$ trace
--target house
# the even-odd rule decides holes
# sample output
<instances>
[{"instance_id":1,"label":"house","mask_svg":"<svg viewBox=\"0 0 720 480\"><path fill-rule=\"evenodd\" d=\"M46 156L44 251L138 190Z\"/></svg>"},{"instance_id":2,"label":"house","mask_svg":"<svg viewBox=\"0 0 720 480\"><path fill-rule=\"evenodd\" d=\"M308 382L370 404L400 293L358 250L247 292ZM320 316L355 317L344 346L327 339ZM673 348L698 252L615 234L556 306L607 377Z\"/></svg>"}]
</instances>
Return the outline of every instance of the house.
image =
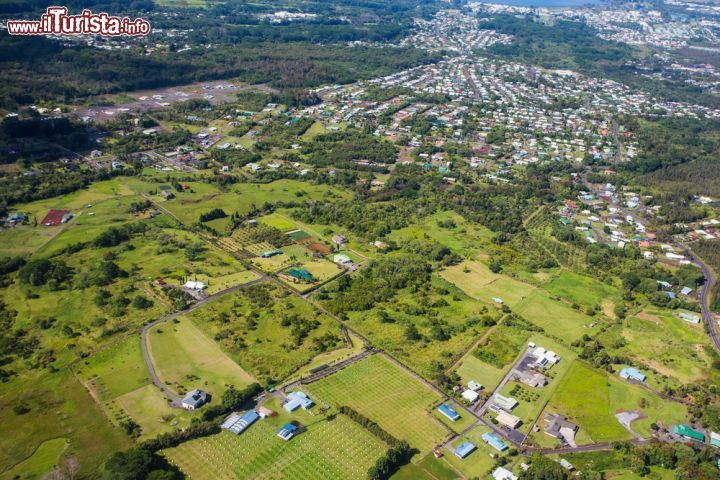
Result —
<instances>
[{"instance_id":1,"label":"house","mask_svg":"<svg viewBox=\"0 0 720 480\"><path fill-rule=\"evenodd\" d=\"M245 430L261 416L253 410L248 410L245 414L241 415L234 413L225 420L221 426L221 428L225 429L237 435L241 433Z\"/></svg>"},{"instance_id":2,"label":"house","mask_svg":"<svg viewBox=\"0 0 720 480\"><path fill-rule=\"evenodd\" d=\"M705 442L705 435L701 432L696 431L687 425L682 424L674 426L674 433L679 436L683 437L687 439L696 440L701 442Z\"/></svg>"},{"instance_id":3,"label":"house","mask_svg":"<svg viewBox=\"0 0 720 480\"><path fill-rule=\"evenodd\" d=\"M477 447L473 443L469 441L465 441L454 450L455 455L459 458L462 459L474 451Z\"/></svg>"},{"instance_id":4,"label":"house","mask_svg":"<svg viewBox=\"0 0 720 480\"><path fill-rule=\"evenodd\" d=\"M547 424L544 428L544 433L552 437L562 440L573 446L575 434L579 430L579 426L567 420L567 417L559 414L546 414L543 419Z\"/></svg>"},{"instance_id":5,"label":"house","mask_svg":"<svg viewBox=\"0 0 720 480\"><path fill-rule=\"evenodd\" d=\"M312 281L314 277L310 272L305 269L295 269L293 268L288 271L288 273L290 276L299 280Z\"/></svg>"},{"instance_id":6,"label":"house","mask_svg":"<svg viewBox=\"0 0 720 480\"><path fill-rule=\"evenodd\" d=\"M279 250L274 250L270 251L262 252L260 255L261 258L268 258L272 257L276 255L282 254L283 252Z\"/></svg>"},{"instance_id":7,"label":"house","mask_svg":"<svg viewBox=\"0 0 720 480\"><path fill-rule=\"evenodd\" d=\"M626 367L621 370L619 376L624 379L641 382L645 382L646 376L638 371L636 368L630 367Z\"/></svg>"},{"instance_id":8,"label":"house","mask_svg":"<svg viewBox=\"0 0 720 480\"><path fill-rule=\"evenodd\" d=\"M497 450L501 452L508 448L504 441L495 435L489 432L485 432L482 436L483 441Z\"/></svg>"},{"instance_id":9,"label":"house","mask_svg":"<svg viewBox=\"0 0 720 480\"><path fill-rule=\"evenodd\" d=\"M332 241L336 244L338 248L341 247L346 244L348 240L345 236L341 235L335 235L332 237Z\"/></svg>"},{"instance_id":10,"label":"house","mask_svg":"<svg viewBox=\"0 0 720 480\"><path fill-rule=\"evenodd\" d=\"M294 391L287 395L288 399L283 405L283 407L286 411L291 412L301 407L305 410L307 410L315 404L309 398L306 394L300 391Z\"/></svg>"},{"instance_id":11,"label":"house","mask_svg":"<svg viewBox=\"0 0 720 480\"><path fill-rule=\"evenodd\" d=\"M536 359L535 364L540 367L546 368L550 368L556 364L560 361L561 357L554 352L545 349L541 347L535 347L532 354Z\"/></svg>"},{"instance_id":12,"label":"house","mask_svg":"<svg viewBox=\"0 0 720 480\"><path fill-rule=\"evenodd\" d=\"M197 389L190 392L183 398L182 403L182 407L187 410L192 411L204 405L208 400L207 392Z\"/></svg>"},{"instance_id":13,"label":"house","mask_svg":"<svg viewBox=\"0 0 720 480\"><path fill-rule=\"evenodd\" d=\"M511 414L504 411L502 411L497 414L496 419L500 424L512 429L517 428L521 424L521 420L516 416Z\"/></svg>"},{"instance_id":14,"label":"house","mask_svg":"<svg viewBox=\"0 0 720 480\"><path fill-rule=\"evenodd\" d=\"M683 287L680 292L682 296L683 295L686 296L691 295L689 294L693 292L693 289L689 287Z\"/></svg>"},{"instance_id":15,"label":"house","mask_svg":"<svg viewBox=\"0 0 720 480\"><path fill-rule=\"evenodd\" d=\"M161 195L165 200L169 200L174 198L175 197L174 193L168 190L163 190L161 191Z\"/></svg>"},{"instance_id":16,"label":"house","mask_svg":"<svg viewBox=\"0 0 720 480\"><path fill-rule=\"evenodd\" d=\"M542 374L537 372L524 370L524 371L517 372L517 376L520 382L531 387L535 388L539 388L544 386L548 384L548 379Z\"/></svg>"},{"instance_id":17,"label":"house","mask_svg":"<svg viewBox=\"0 0 720 480\"><path fill-rule=\"evenodd\" d=\"M184 284L184 288L195 291L201 291L208 287L202 282L198 281L188 281Z\"/></svg>"},{"instance_id":18,"label":"house","mask_svg":"<svg viewBox=\"0 0 720 480\"><path fill-rule=\"evenodd\" d=\"M501 409L509 412L517 406L518 402L513 398L504 396L499 394L495 394L492 399L492 403Z\"/></svg>"},{"instance_id":19,"label":"house","mask_svg":"<svg viewBox=\"0 0 720 480\"><path fill-rule=\"evenodd\" d=\"M720 434L719 434L715 432L711 432L710 435L710 445L717 448L720 448Z\"/></svg>"},{"instance_id":20,"label":"house","mask_svg":"<svg viewBox=\"0 0 720 480\"><path fill-rule=\"evenodd\" d=\"M483 388L482 384L481 384L474 380L470 380L468 383L468 389L472 390L476 392L481 390Z\"/></svg>"},{"instance_id":21,"label":"house","mask_svg":"<svg viewBox=\"0 0 720 480\"><path fill-rule=\"evenodd\" d=\"M461 396L466 400L471 403L473 403L478 400L479 396L479 395L476 391L469 389L468 389L463 392Z\"/></svg>"},{"instance_id":22,"label":"house","mask_svg":"<svg viewBox=\"0 0 720 480\"><path fill-rule=\"evenodd\" d=\"M72 214L68 211L64 210L56 210L52 209L54 210L50 210L41 223L44 226L58 226L62 224L66 223L72 218Z\"/></svg>"},{"instance_id":23,"label":"house","mask_svg":"<svg viewBox=\"0 0 720 480\"><path fill-rule=\"evenodd\" d=\"M288 441L295 436L298 429L298 427L290 423L285 423L282 428L278 431L277 436L286 441Z\"/></svg>"},{"instance_id":24,"label":"house","mask_svg":"<svg viewBox=\"0 0 720 480\"><path fill-rule=\"evenodd\" d=\"M444 404L440 405L437 410L446 417L452 421L457 421L460 417L456 410L449 406Z\"/></svg>"},{"instance_id":25,"label":"house","mask_svg":"<svg viewBox=\"0 0 720 480\"><path fill-rule=\"evenodd\" d=\"M99 150L92 150L91 153L91 157L93 158L97 158L102 156L102 152Z\"/></svg>"},{"instance_id":26,"label":"house","mask_svg":"<svg viewBox=\"0 0 720 480\"><path fill-rule=\"evenodd\" d=\"M336 254L334 257L333 262L342 266L345 266L352 265L352 261L349 256L348 256L344 254Z\"/></svg>"},{"instance_id":27,"label":"house","mask_svg":"<svg viewBox=\"0 0 720 480\"><path fill-rule=\"evenodd\" d=\"M502 467L499 467L493 471L492 474L494 480L518 480L518 477L516 476L510 471Z\"/></svg>"}]
</instances>

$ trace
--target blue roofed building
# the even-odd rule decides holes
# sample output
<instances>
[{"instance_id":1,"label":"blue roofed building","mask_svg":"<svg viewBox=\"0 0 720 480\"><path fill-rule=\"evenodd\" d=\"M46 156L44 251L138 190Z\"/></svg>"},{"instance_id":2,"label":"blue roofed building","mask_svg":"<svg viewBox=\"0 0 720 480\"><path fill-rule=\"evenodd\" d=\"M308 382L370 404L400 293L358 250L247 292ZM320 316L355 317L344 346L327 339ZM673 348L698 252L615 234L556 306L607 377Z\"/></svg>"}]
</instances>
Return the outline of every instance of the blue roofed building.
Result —
<instances>
[{"instance_id":1,"label":"blue roofed building","mask_svg":"<svg viewBox=\"0 0 720 480\"><path fill-rule=\"evenodd\" d=\"M309 398L306 394L300 391L294 391L287 395L288 399L283 405L284 409L289 412L292 412L301 407L305 410L307 410L315 404Z\"/></svg>"},{"instance_id":2,"label":"blue roofed building","mask_svg":"<svg viewBox=\"0 0 720 480\"><path fill-rule=\"evenodd\" d=\"M278 431L277 436L286 441L288 441L295 436L298 427L290 423L287 423Z\"/></svg>"},{"instance_id":3,"label":"blue roofed building","mask_svg":"<svg viewBox=\"0 0 720 480\"><path fill-rule=\"evenodd\" d=\"M619 376L622 378L628 380L632 380L640 382L645 382L646 376L640 372L635 368L631 367L626 367L621 370Z\"/></svg>"},{"instance_id":4,"label":"blue roofed building","mask_svg":"<svg viewBox=\"0 0 720 480\"><path fill-rule=\"evenodd\" d=\"M445 416L452 421L457 421L460 417L460 415L451 407L447 405L443 404L439 406L437 410Z\"/></svg>"},{"instance_id":5,"label":"blue roofed building","mask_svg":"<svg viewBox=\"0 0 720 480\"><path fill-rule=\"evenodd\" d=\"M220 427L238 435L241 433L259 418L259 415L254 410L250 410L242 415L234 414L227 418Z\"/></svg>"},{"instance_id":6,"label":"blue roofed building","mask_svg":"<svg viewBox=\"0 0 720 480\"><path fill-rule=\"evenodd\" d=\"M508 448L504 441L495 435L489 432L487 432L482 435L482 439L488 444L497 450L501 452Z\"/></svg>"},{"instance_id":7,"label":"blue roofed building","mask_svg":"<svg viewBox=\"0 0 720 480\"><path fill-rule=\"evenodd\" d=\"M473 443L469 441L465 441L454 450L454 453L458 458L463 459L477 448Z\"/></svg>"}]
</instances>

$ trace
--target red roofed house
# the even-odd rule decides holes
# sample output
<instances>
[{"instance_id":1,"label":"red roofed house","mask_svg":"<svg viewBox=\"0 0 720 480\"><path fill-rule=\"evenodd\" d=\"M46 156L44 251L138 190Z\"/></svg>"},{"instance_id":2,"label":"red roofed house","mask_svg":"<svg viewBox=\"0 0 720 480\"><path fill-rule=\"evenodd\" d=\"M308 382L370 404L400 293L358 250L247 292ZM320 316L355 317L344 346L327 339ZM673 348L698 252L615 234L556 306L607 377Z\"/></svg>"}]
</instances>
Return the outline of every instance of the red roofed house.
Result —
<instances>
[{"instance_id":1,"label":"red roofed house","mask_svg":"<svg viewBox=\"0 0 720 480\"><path fill-rule=\"evenodd\" d=\"M47 226L58 226L62 224L67 222L72 216L71 212L64 210L50 210L46 216L41 223L42 225Z\"/></svg>"}]
</instances>

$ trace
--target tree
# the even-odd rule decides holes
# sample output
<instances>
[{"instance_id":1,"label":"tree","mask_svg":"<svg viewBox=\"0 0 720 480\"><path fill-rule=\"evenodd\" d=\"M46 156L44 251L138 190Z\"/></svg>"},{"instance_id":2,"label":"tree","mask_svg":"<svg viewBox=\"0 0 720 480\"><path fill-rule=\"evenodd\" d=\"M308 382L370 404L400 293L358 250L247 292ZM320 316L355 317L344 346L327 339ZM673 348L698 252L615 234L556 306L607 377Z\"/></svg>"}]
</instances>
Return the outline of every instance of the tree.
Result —
<instances>
[{"instance_id":1,"label":"tree","mask_svg":"<svg viewBox=\"0 0 720 480\"><path fill-rule=\"evenodd\" d=\"M538 453L535 453L532 458L532 461L529 469L521 474L520 479L523 480L567 480L568 477L566 472L560 464L550 459L545 457Z\"/></svg>"}]
</instances>

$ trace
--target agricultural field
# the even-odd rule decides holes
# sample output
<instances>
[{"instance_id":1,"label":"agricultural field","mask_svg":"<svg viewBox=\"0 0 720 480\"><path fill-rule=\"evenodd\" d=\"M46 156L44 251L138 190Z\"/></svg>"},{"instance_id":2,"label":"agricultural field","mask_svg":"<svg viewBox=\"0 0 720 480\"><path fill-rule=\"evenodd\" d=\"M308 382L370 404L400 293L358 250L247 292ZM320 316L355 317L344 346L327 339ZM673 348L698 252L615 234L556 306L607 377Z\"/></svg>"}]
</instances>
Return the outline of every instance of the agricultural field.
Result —
<instances>
[{"instance_id":1,"label":"agricultural field","mask_svg":"<svg viewBox=\"0 0 720 480\"><path fill-rule=\"evenodd\" d=\"M718 374L711 368L716 355L711 346L702 325L694 325L682 320L672 311L650 307L625 319L621 325L615 326L600 336L601 341L610 348L608 353L627 356L657 373L649 374L648 383L658 388L701 381L711 377L716 379Z\"/></svg>"},{"instance_id":2,"label":"agricultural field","mask_svg":"<svg viewBox=\"0 0 720 480\"><path fill-rule=\"evenodd\" d=\"M684 422L686 413L686 406L664 400L652 393L619 378L594 369L577 360L572 366L550 399L545 411L551 413L561 413L579 425L581 430L585 430L591 439L596 442L623 440L631 439L632 435L615 419L615 414L621 411L640 411L645 417L632 423L633 430L641 436L649 437L651 433L650 425L656 421L667 426ZM586 393L593 392L592 396Z\"/></svg>"},{"instance_id":3,"label":"agricultural field","mask_svg":"<svg viewBox=\"0 0 720 480\"><path fill-rule=\"evenodd\" d=\"M310 394L334 406L349 406L375 422L392 435L407 442L423 454L427 452L449 435L449 431L429 413L429 409L438 404L441 397L428 387L381 355L372 355L328 377L306 386Z\"/></svg>"},{"instance_id":4,"label":"agricultural field","mask_svg":"<svg viewBox=\"0 0 720 480\"><path fill-rule=\"evenodd\" d=\"M253 383L254 379L221 350L217 343L207 336L186 316L178 319L160 324L148 332L150 354L158 376L167 385L181 395L196 388L201 388L218 397L232 385L239 389Z\"/></svg>"},{"instance_id":5,"label":"agricultural field","mask_svg":"<svg viewBox=\"0 0 720 480\"><path fill-rule=\"evenodd\" d=\"M262 383L273 384L281 381L308 363L319 354L331 351L343 345L339 325L331 318L312 307L308 303L273 284L267 283L243 289L216 299L187 315L200 329L217 342L221 349L246 372Z\"/></svg>"},{"instance_id":6,"label":"agricultural field","mask_svg":"<svg viewBox=\"0 0 720 480\"><path fill-rule=\"evenodd\" d=\"M496 310L483 303L469 297L462 291L438 277L433 277L429 287L422 292L399 291L391 301L378 304L375 308L362 312L348 312L349 325L355 328L379 347L394 355L425 376L431 379L437 372L437 361L441 362L447 367L456 361L488 328L483 322L484 316L495 321L499 318ZM410 338L408 333L410 328L416 328L418 335Z\"/></svg>"},{"instance_id":7,"label":"agricultural field","mask_svg":"<svg viewBox=\"0 0 720 480\"><path fill-rule=\"evenodd\" d=\"M280 408L272 408L279 412L278 416L259 420L238 436L225 431L209 437L190 441L163 453L190 478L201 480L246 478L261 479L286 478L324 478L341 480L363 478L369 468L389 447L343 414L315 416L287 414ZM284 423L295 420L307 429L286 443L275 435Z\"/></svg>"},{"instance_id":8,"label":"agricultural field","mask_svg":"<svg viewBox=\"0 0 720 480\"><path fill-rule=\"evenodd\" d=\"M532 323L542 328L549 334L561 339L568 344L579 339L585 334L591 335L599 330L599 320L579 312L563 302L551 299L543 290L536 290L515 307L514 311Z\"/></svg>"},{"instance_id":9,"label":"agricultural field","mask_svg":"<svg viewBox=\"0 0 720 480\"><path fill-rule=\"evenodd\" d=\"M0 480L7 480L11 479L16 480L41 478L46 473L52 470L58 465L60 457L68 445L67 439L61 437L45 441L37 449L28 459L20 463L8 471L4 472L0 475Z\"/></svg>"},{"instance_id":10,"label":"agricultural field","mask_svg":"<svg viewBox=\"0 0 720 480\"><path fill-rule=\"evenodd\" d=\"M597 280L565 270L542 287L551 294L559 296L579 305L585 308L594 308L599 305L602 312L609 316L615 316L612 312L615 303L618 299L619 294L618 289L611 285L597 281Z\"/></svg>"}]
</instances>

